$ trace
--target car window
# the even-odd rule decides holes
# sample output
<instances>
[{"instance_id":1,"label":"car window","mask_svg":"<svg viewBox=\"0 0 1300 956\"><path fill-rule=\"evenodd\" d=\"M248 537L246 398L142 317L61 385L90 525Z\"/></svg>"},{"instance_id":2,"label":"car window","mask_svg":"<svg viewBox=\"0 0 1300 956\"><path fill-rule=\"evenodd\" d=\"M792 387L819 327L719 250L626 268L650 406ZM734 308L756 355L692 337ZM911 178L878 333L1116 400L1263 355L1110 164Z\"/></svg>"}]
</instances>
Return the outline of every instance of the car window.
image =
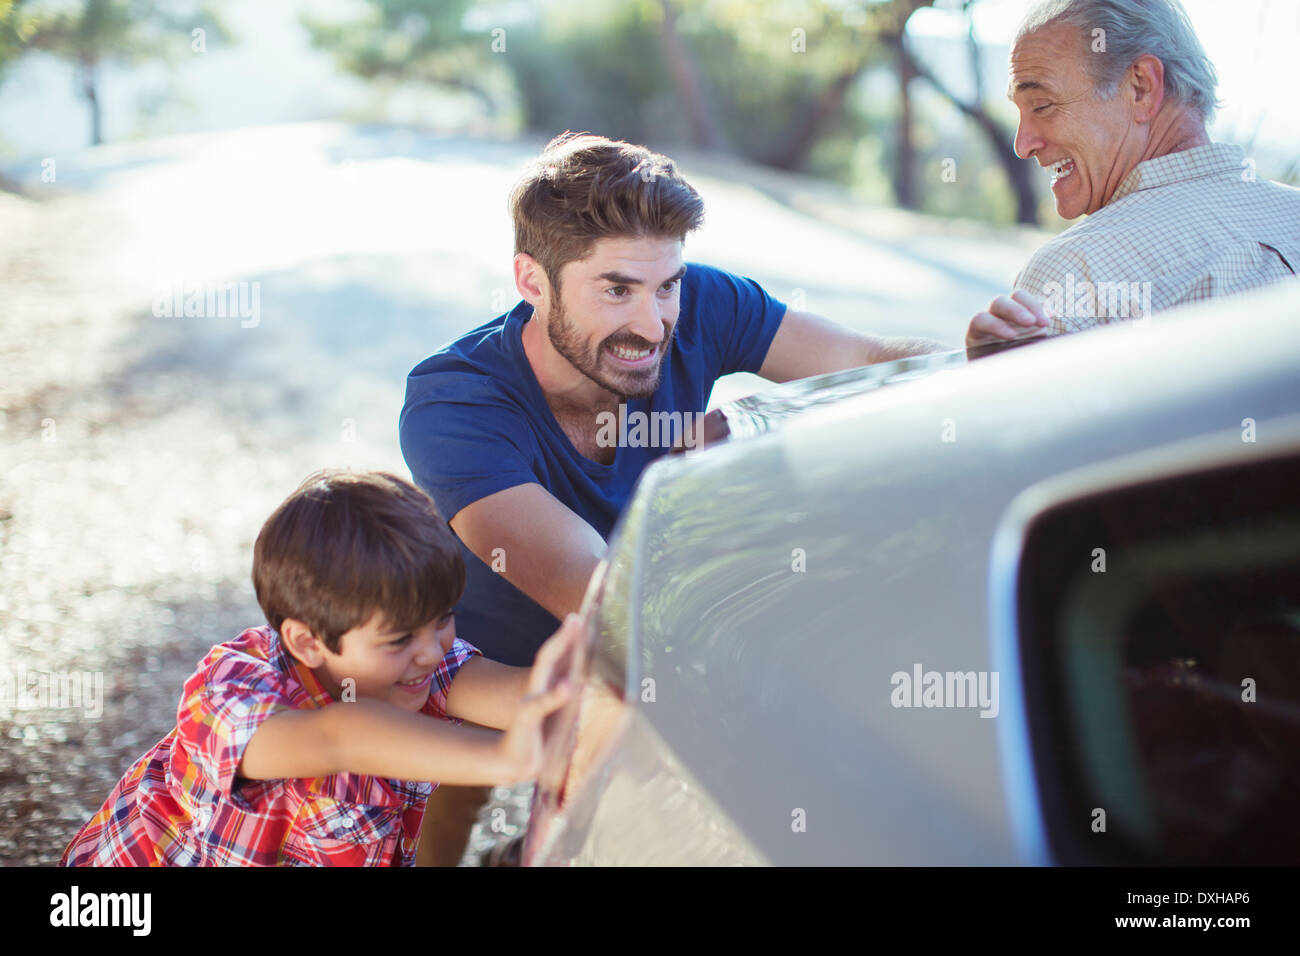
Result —
<instances>
[{"instance_id":1,"label":"car window","mask_svg":"<svg viewBox=\"0 0 1300 956\"><path fill-rule=\"evenodd\" d=\"M1300 790L1300 454L1123 488L1056 507L1035 520L1026 534L1018 587L1020 649L1037 776L1049 835L1065 863L1295 863L1300 857L1300 819L1294 811Z\"/></svg>"}]
</instances>

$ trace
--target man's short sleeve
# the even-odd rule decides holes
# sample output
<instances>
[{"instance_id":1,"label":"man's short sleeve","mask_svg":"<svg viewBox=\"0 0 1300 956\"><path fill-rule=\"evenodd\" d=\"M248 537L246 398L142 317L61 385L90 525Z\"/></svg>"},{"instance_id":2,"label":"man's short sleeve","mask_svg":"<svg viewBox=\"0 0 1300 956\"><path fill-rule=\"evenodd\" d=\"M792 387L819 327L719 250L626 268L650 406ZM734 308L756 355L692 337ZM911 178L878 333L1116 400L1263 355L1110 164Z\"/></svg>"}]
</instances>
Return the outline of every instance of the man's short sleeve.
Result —
<instances>
[{"instance_id":1,"label":"man's short sleeve","mask_svg":"<svg viewBox=\"0 0 1300 956\"><path fill-rule=\"evenodd\" d=\"M701 287L703 295L700 305L702 321L719 323L722 331L719 337L720 353L719 375L737 372L757 373L761 367L786 310L785 304L772 297L754 280L714 269L690 266L691 270L702 270L706 275Z\"/></svg>"},{"instance_id":2,"label":"man's short sleeve","mask_svg":"<svg viewBox=\"0 0 1300 956\"><path fill-rule=\"evenodd\" d=\"M458 637L454 641L451 649L444 657L436 670L430 694L420 712L445 719L460 724L461 719L449 717L446 712L446 702L453 681L460 668L469 660L480 652L472 645Z\"/></svg>"},{"instance_id":3,"label":"man's short sleeve","mask_svg":"<svg viewBox=\"0 0 1300 956\"><path fill-rule=\"evenodd\" d=\"M237 769L248 742L266 718L281 710L294 708L289 680L268 662L237 651L223 650L212 656L187 683L185 696L178 711L177 732L194 766L206 779L207 785L228 799L237 799L232 789Z\"/></svg>"},{"instance_id":4,"label":"man's short sleeve","mask_svg":"<svg viewBox=\"0 0 1300 956\"><path fill-rule=\"evenodd\" d=\"M537 481L527 450L532 429L522 413L510 406L483 377L449 372L439 377L440 381L409 401L401 416L399 427L401 450L416 483L432 496L442 516L449 521L464 507L501 490Z\"/></svg>"}]
</instances>

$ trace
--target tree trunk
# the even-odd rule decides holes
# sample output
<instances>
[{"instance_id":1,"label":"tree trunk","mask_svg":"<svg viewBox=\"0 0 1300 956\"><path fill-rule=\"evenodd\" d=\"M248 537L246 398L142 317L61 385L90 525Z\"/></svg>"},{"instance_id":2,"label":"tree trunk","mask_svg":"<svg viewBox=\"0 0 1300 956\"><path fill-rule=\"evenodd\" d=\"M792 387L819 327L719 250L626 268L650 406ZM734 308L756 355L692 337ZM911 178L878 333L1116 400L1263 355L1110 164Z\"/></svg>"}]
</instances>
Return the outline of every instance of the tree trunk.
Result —
<instances>
[{"instance_id":1,"label":"tree trunk","mask_svg":"<svg viewBox=\"0 0 1300 956\"><path fill-rule=\"evenodd\" d=\"M804 169L810 154L825 124L843 109L844 103L853 84L867 67L869 60L864 57L855 65L838 75L829 87L822 91L812 109L803 111L801 120L767 162L770 166L791 171L799 171Z\"/></svg>"},{"instance_id":2,"label":"tree trunk","mask_svg":"<svg viewBox=\"0 0 1300 956\"><path fill-rule=\"evenodd\" d=\"M860 58L839 74L819 96L812 109L803 113L803 119L785 140L782 147L767 161L768 165L792 171L799 171L805 168L810 154L827 122L842 112L847 97L854 84L870 64L870 44L864 41ZM918 8L931 5L932 0L892 0L870 7L867 12L871 24L865 32L888 40L891 35L903 33L908 19ZM910 119L907 143L910 150ZM915 176L910 167L907 176ZM914 165L909 159L909 167Z\"/></svg>"},{"instance_id":3,"label":"tree trunk","mask_svg":"<svg viewBox=\"0 0 1300 956\"><path fill-rule=\"evenodd\" d=\"M92 145L102 145L102 113L97 90L97 63L92 60L83 60L79 65L79 73L83 95L89 104L91 115L91 139Z\"/></svg>"},{"instance_id":4,"label":"tree trunk","mask_svg":"<svg viewBox=\"0 0 1300 956\"><path fill-rule=\"evenodd\" d=\"M903 34L888 38L894 47L898 60L898 71L900 110L897 134L897 150L894 183L895 198L900 207L913 210L920 207L916 186L916 153L912 132L913 128L912 103L910 95L910 81L916 76L905 50Z\"/></svg>"},{"instance_id":5,"label":"tree trunk","mask_svg":"<svg viewBox=\"0 0 1300 956\"><path fill-rule=\"evenodd\" d=\"M677 28L677 14L671 0L661 0L663 23L661 34L662 49L680 101L689 119L693 143L706 149L717 150L726 147L721 124L698 74L696 65Z\"/></svg>"},{"instance_id":6,"label":"tree trunk","mask_svg":"<svg viewBox=\"0 0 1300 956\"><path fill-rule=\"evenodd\" d=\"M1038 225L1037 200L1033 190L1028 162L1019 158L1014 151L1014 131L1004 130L980 103L970 104L954 95L929 69L919 62L904 43L902 54L910 63L915 75L927 82L974 122L987 138L1005 172L1016 199L1018 224Z\"/></svg>"}]
</instances>

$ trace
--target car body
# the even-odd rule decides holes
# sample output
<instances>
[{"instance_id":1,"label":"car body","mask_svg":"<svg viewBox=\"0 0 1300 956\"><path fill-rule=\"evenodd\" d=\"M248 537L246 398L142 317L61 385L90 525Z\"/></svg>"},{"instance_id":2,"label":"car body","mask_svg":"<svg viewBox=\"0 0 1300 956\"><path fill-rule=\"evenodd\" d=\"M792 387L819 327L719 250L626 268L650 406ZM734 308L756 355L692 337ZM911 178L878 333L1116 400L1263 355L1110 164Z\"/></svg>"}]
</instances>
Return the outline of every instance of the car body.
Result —
<instances>
[{"instance_id":1,"label":"car body","mask_svg":"<svg viewBox=\"0 0 1300 956\"><path fill-rule=\"evenodd\" d=\"M588 592L587 700L553 719L524 856L528 864L966 864L1294 862L1300 857L1300 544L1300 280L1267 291L1038 343L974 361L952 352L791 383L723 407L733 436L718 446L659 460L644 473Z\"/></svg>"}]
</instances>

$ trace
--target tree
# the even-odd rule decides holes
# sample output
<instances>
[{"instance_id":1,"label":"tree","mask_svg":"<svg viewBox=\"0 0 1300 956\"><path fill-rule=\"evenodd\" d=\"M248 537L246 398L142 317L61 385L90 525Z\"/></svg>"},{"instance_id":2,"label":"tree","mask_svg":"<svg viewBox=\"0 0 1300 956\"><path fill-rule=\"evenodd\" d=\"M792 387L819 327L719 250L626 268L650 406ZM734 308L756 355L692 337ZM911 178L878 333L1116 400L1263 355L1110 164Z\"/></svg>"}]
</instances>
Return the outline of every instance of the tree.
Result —
<instances>
[{"instance_id":1,"label":"tree","mask_svg":"<svg viewBox=\"0 0 1300 956\"><path fill-rule=\"evenodd\" d=\"M25 37L29 30L30 15L24 11L25 0L0 0L0 78L2 78L6 67L18 57L23 49Z\"/></svg>"},{"instance_id":2,"label":"tree","mask_svg":"<svg viewBox=\"0 0 1300 956\"><path fill-rule=\"evenodd\" d=\"M103 142L102 109L100 101L101 69L105 62L136 63L156 58L172 63L196 50L195 44L230 39L229 30L203 0L81 0L73 4L50 5L39 0L13 0L9 7L16 17L22 50L42 50L70 61L75 67L81 92L90 109L92 143L98 145ZM0 14L4 9L5 0L0 0ZM3 42L0 38L0 58L3 54Z\"/></svg>"},{"instance_id":3,"label":"tree","mask_svg":"<svg viewBox=\"0 0 1300 956\"><path fill-rule=\"evenodd\" d=\"M661 0L662 22L660 33L664 59L668 66L679 100L690 118L693 142L707 149L719 149L725 147L725 140L711 92L702 81L696 64L679 31L677 10L672 0Z\"/></svg>"},{"instance_id":4,"label":"tree","mask_svg":"<svg viewBox=\"0 0 1300 956\"><path fill-rule=\"evenodd\" d=\"M975 39L970 13L972 6L979 0L963 0L963 12L966 17L975 97L969 101L960 97L945 84L914 54L904 36L899 35L897 48L900 56L900 69L924 80L967 117L985 137L1002 167L1014 194L1017 209L1016 218L1017 223L1033 225L1038 223L1037 198L1033 189L1030 164L1016 155L1014 149L1015 131L1002 125L989 111L984 99L981 66L978 59L978 44Z\"/></svg>"},{"instance_id":5,"label":"tree","mask_svg":"<svg viewBox=\"0 0 1300 956\"><path fill-rule=\"evenodd\" d=\"M1012 133L995 120L978 95L973 103L960 100L918 59L908 43L907 22L918 9L934 5L934 0L609 0L596 6L587 0L550 0L542 15L512 20L508 55L493 58L488 30L466 30L467 15L482 23L495 4L482 0L366 0L359 16L347 23L303 18L317 47L333 52L341 67L362 77L418 81L468 91L492 107L494 81L511 82L526 126L548 135L567 129L594 131L629 140L666 145L685 142L707 149L731 152L773 167L851 181L859 172L860 143L880 135L881 120L852 95L869 72L883 65L900 80L892 182L897 203L913 209L920 205L912 78L927 82L960 108L988 138L1015 194L1019 221L1033 222L1036 206L1027 168L1011 151Z\"/></svg>"},{"instance_id":6,"label":"tree","mask_svg":"<svg viewBox=\"0 0 1300 956\"><path fill-rule=\"evenodd\" d=\"M977 0L963 0L962 11L966 19L975 97L971 102L961 99L936 77L916 56L908 43L907 23L918 9L934 6L934 0L876 0L856 8L861 26L858 58L849 60L819 98L817 107L805 117L790 140L785 154L774 158L774 166L799 169L827 120L843 108L844 96L875 58L869 51L872 41L888 49L896 72L899 89L898 125L893 180L895 199L901 207L914 209L920 206L916 183L917 161L913 135L914 111L911 90L911 80L921 78L964 113L987 139L1005 173L1016 200L1018 223L1036 224L1037 206L1028 164L1013 153L1014 132L998 122L985 106L979 51L970 12Z\"/></svg>"},{"instance_id":7,"label":"tree","mask_svg":"<svg viewBox=\"0 0 1300 956\"><path fill-rule=\"evenodd\" d=\"M896 201L902 208L917 209L920 205L916 182L917 162L913 133L914 113L910 82L917 76L906 53L906 25L912 14L922 7L931 5L932 0L905 0L890 5L888 18L881 20L878 28L882 40L890 49L897 73L899 92L899 111L897 143L893 184Z\"/></svg>"},{"instance_id":8,"label":"tree","mask_svg":"<svg viewBox=\"0 0 1300 956\"><path fill-rule=\"evenodd\" d=\"M339 22L305 14L301 19L315 47L332 53L340 68L368 80L383 78L420 82L466 92L478 98L491 112L499 106L484 79L492 74L490 58L493 44L504 53L505 31L495 35L467 31L462 24L468 8L478 5L471 0L369 0L361 19Z\"/></svg>"},{"instance_id":9,"label":"tree","mask_svg":"<svg viewBox=\"0 0 1300 956\"><path fill-rule=\"evenodd\" d=\"M818 1L816 11L821 27L816 42L834 48L835 67L823 81L811 109L805 112L791 131L782 151L771 158L771 163L779 168L798 170L805 168L812 150L826 129L842 121L850 92L867 70L884 59L887 49L893 46L894 38L902 35L908 19L917 8L931 4L932 0L874 0L855 4L834 6ZM901 172L895 183L900 205L915 206L913 191L904 184L910 178L913 161L910 130L911 110L906 81L901 84L900 158L897 169ZM845 25L846 14L856 26Z\"/></svg>"}]
</instances>

